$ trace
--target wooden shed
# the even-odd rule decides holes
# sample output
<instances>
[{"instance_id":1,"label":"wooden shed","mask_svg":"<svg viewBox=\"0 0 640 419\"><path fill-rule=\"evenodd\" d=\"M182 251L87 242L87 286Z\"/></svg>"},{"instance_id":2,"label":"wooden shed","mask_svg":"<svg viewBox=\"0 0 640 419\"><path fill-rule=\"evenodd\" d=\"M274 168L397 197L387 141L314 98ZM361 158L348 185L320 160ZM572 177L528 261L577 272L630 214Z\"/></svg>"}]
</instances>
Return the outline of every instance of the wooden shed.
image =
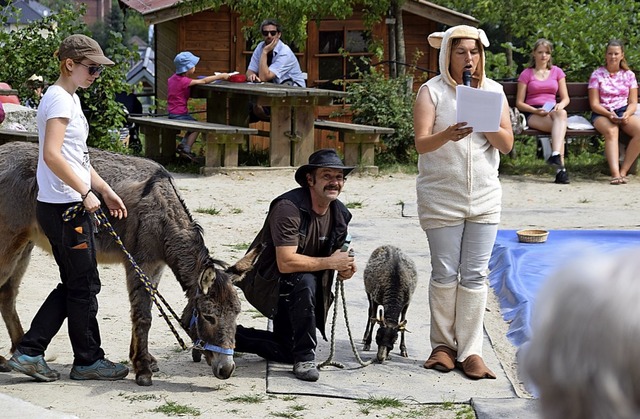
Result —
<instances>
[{"instance_id":1,"label":"wooden shed","mask_svg":"<svg viewBox=\"0 0 640 419\"><path fill-rule=\"evenodd\" d=\"M217 10L207 10L193 13L186 7L178 7L178 0L120 0L125 4L141 13L147 22L154 25L155 73L156 98L166 100L167 80L175 71L173 59L178 52L188 50L201 58L196 75L208 75L218 71L232 71L245 72L252 52L250 42L244 38L242 29L243 23L238 14L223 6ZM308 36L305 47L297 54L303 71L308 74L307 83L308 87L321 87L327 89L343 89L331 81L345 79L349 73L350 62L339 53L339 48L345 48L351 55L369 56L361 11L356 11L350 18L339 20L328 17L317 22L309 22L307 29ZM471 16L454 11L424 0L406 0L402 6L406 60L417 65L415 80L415 87L437 72L437 52L429 47L426 39L428 34L441 29L443 25L451 26L461 24L478 26L479 22ZM390 31L387 21L383 20L373 28L372 36L384 44L385 56L383 62L390 61L388 50ZM335 108L330 106L319 108L317 117L328 119ZM321 138L316 140L316 147L339 145ZM420 58L414 62L415 53L420 51ZM287 43L285 27L282 40Z\"/></svg>"}]
</instances>

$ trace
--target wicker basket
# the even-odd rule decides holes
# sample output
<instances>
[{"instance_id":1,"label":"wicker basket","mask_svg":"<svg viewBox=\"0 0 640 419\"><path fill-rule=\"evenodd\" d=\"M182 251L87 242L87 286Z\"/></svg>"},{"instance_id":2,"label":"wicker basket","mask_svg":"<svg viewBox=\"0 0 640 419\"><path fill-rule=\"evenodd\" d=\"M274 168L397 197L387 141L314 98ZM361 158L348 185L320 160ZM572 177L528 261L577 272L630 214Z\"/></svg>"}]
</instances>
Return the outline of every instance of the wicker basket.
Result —
<instances>
[{"instance_id":1,"label":"wicker basket","mask_svg":"<svg viewBox=\"0 0 640 419\"><path fill-rule=\"evenodd\" d=\"M543 243L547 240L549 232L545 230L527 229L529 230L521 230L517 231L517 235L520 242L525 243Z\"/></svg>"}]
</instances>

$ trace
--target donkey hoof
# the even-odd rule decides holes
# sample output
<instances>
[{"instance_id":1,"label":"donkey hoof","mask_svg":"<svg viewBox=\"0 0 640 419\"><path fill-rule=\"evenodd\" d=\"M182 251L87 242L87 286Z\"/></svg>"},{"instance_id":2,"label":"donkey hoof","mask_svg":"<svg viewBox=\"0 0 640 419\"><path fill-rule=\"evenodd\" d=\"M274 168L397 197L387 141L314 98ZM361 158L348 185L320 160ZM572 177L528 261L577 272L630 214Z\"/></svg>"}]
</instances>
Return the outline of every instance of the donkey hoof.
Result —
<instances>
[{"instance_id":1,"label":"donkey hoof","mask_svg":"<svg viewBox=\"0 0 640 419\"><path fill-rule=\"evenodd\" d=\"M201 362L202 356L202 352L201 354L200 350L194 349L192 349L192 360L195 362Z\"/></svg>"},{"instance_id":2,"label":"donkey hoof","mask_svg":"<svg viewBox=\"0 0 640 419\"><path fill-rule=\"evenodd\" d=\"M151 386L152 384L152 380L151 375L144 375L138 374L140 375L136 375L136 383L140 386Z\"/></svg>"}]
</instances>

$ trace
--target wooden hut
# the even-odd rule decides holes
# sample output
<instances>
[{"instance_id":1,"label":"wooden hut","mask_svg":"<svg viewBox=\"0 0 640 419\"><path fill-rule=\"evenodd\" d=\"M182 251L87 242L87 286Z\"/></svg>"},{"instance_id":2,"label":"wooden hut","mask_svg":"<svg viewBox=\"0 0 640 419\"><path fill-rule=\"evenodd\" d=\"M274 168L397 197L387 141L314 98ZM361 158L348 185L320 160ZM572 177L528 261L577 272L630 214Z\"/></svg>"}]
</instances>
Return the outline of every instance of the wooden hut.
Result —
<instances>
[{"instance_id":1,"label":"wooden hut","mask_svg":"<svg viewBox=\"0 0 640 419\"><path fill-rule=\"evenodd\" d=\"M232 71L245 72L252 52L250 42L244 38L242 29L243 23L238 14L223 6L217 10L207 10L194 13L187 7L178 7L178 0L120 0L125 4L141 13L147 22L154 25L155 73L156 98L166 99L167 80L175 71L173 59L178 52L187 50L201 57L197 70L198 75L207 75L217 71ZM302 70L308 74L307 86L337 89L344 88L331 82L344 79L349 72L350 62L340 54L338 49L342 47L349 51L352 56L370 56L364 34L365 28L361 12L356 11L351 17L341 20L328 17L317 22L309 22L307 30L308 36L305 47L298 55ZM429 47L426 38L430 33L440 29L444 25L451 26L461 24L478 26L479 22L469 15L465 15L424 0L406 0L402 7L406 60L413 64L416 52L420 50L420 57L416 62L415 87L434 74L437 69L437 52ZM385 56L382 62L392 61L388 51L391 23L384 19L373 28L372 35L375 39L383 41ZM318 108L317 118L328 119L337 105ZM316 138L316 147L339 146L329 138ZM287 42L285 29L282 40Z\"/></svg>"}]
</instances>

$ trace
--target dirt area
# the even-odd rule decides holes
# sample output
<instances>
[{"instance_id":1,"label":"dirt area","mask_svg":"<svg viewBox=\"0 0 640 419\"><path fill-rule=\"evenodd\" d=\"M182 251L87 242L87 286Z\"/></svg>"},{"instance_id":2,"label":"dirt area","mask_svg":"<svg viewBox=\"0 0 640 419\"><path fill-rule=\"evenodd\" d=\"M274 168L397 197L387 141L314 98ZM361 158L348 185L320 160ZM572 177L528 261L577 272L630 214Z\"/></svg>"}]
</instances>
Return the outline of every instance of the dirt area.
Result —
<instances>
[{"instance_id":1,"label":"dirt area","mask_svg":"<svg viewBox=\"0 0 640 419\"><path fill-rule=\"evenodd\" d=\"M248 355L238 356L235 375L227 381L215 380L205 363L192 363L190 352L182 352L161 317L154 317L150 338L150 349L159 361L161 372L155 375L153 387L137 387L132 374L121 382L75 382L68 378L72 357L66 332L63 328L51 344L47 357L52 366L62 372L61 380L51 383L37 383L17 373L0 373L1 392L57 412L85 418L136 417L150 418L163 417L183 409L182 416L251 418L264 417L364 418L393 417L422 417L445 418L474 417L469 405L444 401L439 405L419 406L406 401L399 406L384 406L351 400L295 395L271 395L266 392L265 363L256 357ZM628 229L640 226L640 215L637 210L640 197L640 181L633 176L628 185L610 186L605 178L587 182L573 180L571 185L554 185L549 177L506 177L502 180L504 188L502 228L591 229ZM177 184L190 210L204 228L206 242L214 256L228 262L238 259L262 225L270 199L294 187L293 169L276 171L247 171L209 176L176 175ZM354 222L384 220L402 217L402 203L408 212L415 203L415 175L394 174L374 177L353 175L348 179L341 199L353 208ZM99 317L104 349L111 360L127 362L130 333L129 310L122 267L104 264L100 269L103 287L99 297L100 306ZM18 310L26 329L38 307L57 281L57 269L51 256L36 248L20 290ZM485 325L496 353L517 394L527 397L516 375L515 349L505 338L507 326L501 318L496 298L489 301ZM362 244L359 271L352 280L360 280L370 248L388 242L419 249L426 259L428 252L426 239L415 218L415 232L408 237L395 237L393 229L380 228L380 243ZM186 302L171 272L166 270L159 290L173 307L180 311ZM264 321L243 299L243 311L238 322L264 328ZM8 334L0 332L0 353L6 355L9 351ZM428 286L428 271L420 272L420 286ZM354 226L352 234L356 239L359 233Z\"/></svg>"}]
</instances>

